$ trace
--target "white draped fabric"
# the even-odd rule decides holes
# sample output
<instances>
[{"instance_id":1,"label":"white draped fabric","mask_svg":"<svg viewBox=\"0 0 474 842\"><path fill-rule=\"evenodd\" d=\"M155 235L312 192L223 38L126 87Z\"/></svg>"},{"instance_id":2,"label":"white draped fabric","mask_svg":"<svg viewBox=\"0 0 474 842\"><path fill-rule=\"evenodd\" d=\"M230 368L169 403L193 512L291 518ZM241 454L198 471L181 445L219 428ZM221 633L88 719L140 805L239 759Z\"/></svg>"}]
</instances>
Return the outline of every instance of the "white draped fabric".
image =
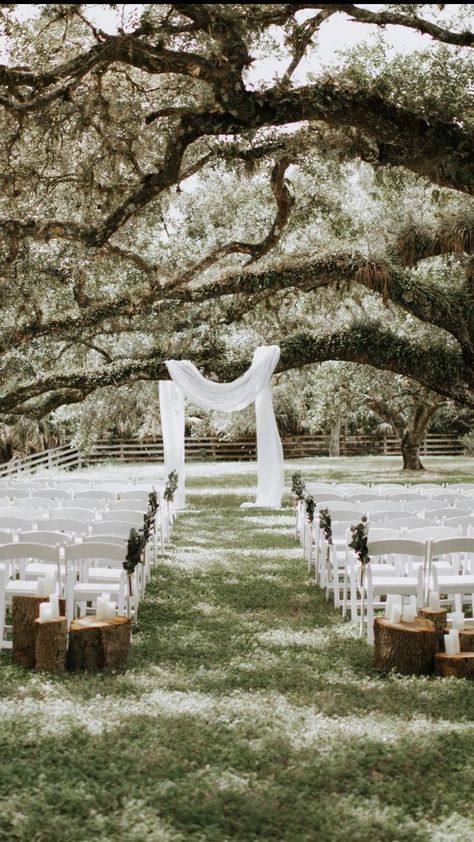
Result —
<instances>
[{"instance_id":1,"label":"white draped fabric","mask_svg":"<svg viewBox=\"0 0 474 842\"><path fill-rule=\"evenodd\" d=\"M160 408L163 441L165 480L173 469L178 472L178 486L175 498L177 508L185 508L185 450L184 446L185 428L185 414L184 395L181 389L172 381L160 381L159 386Z\"/></svg>"},{"instance_id":2,"label":"white draped fabric","mask_svg":"<svg viewBox=\"0 0 474 842\"><path fill-rule=\"evenodd\" d=\"M224 411L235 411L243 409L255 401L256 408L258 480L257 497L255 503L250 505L269 507L280 507L284 485L283 466L283 451L273 410L271 377L279 359L280 351L278 346L259 346L255 351L250 368L240 377L229 383L217 383L204 378L191 362L171 360L166 363L172 379L183 395L202 408ZM166 423L163 427L163 436L165 453L176 447L178 435L184 437L184 425L182 434L171 430ZM169 408L167 404L170 394L168 390L163 390L160 382L160 402L162 415L169 417ZM173 438L174 444L169 444Z\"/></svg>"}]
</instances>

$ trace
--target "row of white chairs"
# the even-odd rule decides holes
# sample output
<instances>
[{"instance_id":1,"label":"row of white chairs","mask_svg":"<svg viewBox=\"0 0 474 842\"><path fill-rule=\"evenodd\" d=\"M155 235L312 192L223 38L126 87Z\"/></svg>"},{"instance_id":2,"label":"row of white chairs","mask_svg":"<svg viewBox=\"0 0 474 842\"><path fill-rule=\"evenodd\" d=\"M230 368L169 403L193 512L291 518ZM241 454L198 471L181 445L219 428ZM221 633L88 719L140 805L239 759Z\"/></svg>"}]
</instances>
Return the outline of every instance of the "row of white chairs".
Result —
<instances>
[{"instance_id":1,"label":"row of white chairs","mask_svg":"<svg viewBox=\"0 0 474 842\"><path fill-rule=\"evenodd\" d=\"M302 503L297 510L297 528L310 571L314 568L316 579L343 612L349 607L352 621L360 623L363 605L362 621L366 623L368 640L373 641L373 611L383 606L383 599L396 594L399 599L410 597L419 606L426 602L430 590L442 590L443 603L458 610L468 602L474 607L474 516L461 509L450 507L446 510L431 509L427 518L422 506L406 512L397 508L397 501L375 501L379 508L372 509L372 501L360 501L358 505L346 500L331 499L325 486L318 495L313 525L309 523ZM368 520L369 554L372 560L365 572L365 582L360 581L360 571L353 552L348 546L351 539L350 525L360 521L364 517ZM328 546L319 527L319 512L321 508L330 510L332 522L332 544ZM449 558L438 559L436 553L449 551L439 542L451 540ZM375 551L381 550L381 541L385 542L384 555L378 558ZM397 551L389 552L388 542L394 548L396 541ZM431 517L434 511L439 518Z\"/></svg>"},{"instance_id":2,"label":"row of white chairs","mask_svg":"<svg viewBox=\"0 0 474 842\"><path fill-rule=\"evenodd\" d=\"M119 614L130 613L135 616L153 565L157 559L156 535L160 536L161 550L171 533L175 514L173 506L165 505L161 495L152 541L147 546L143 565L138 565L136 580L131 599L128 593L128 580L123 564L127 550L127 542L131 528L141 529L148 506L149 487L114 490L113 497L103 494L103 489L88 489L88 495L69 501L72 505L46 508L36 506L37 498L31 496L20 505L12 505L0 510L0 647L11 648L6 620L7 609L15 594L30 595L36 593L38 580L45 575L55 576L60 596L65 598L68 623L78 615L85 612L88 605L91 610L102 592L108 592ZM43 495L49 502L56 497Z\"/></svg>"}]
</instances>

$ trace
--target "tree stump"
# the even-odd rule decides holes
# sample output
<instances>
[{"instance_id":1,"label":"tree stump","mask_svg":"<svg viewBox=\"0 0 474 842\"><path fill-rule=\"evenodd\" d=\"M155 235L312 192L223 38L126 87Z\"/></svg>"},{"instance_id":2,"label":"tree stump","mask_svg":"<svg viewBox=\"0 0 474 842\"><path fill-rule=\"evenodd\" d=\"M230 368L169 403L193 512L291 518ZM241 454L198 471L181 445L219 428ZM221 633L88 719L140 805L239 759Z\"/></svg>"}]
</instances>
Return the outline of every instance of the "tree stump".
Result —
<instances>
[{"instance_id":1,"label":"tree stump","mask_svg":"<svg viewBox=\"0 0 474 842\"><path fill-rule=\"evenodd\" d=\"M419 609L418 614L419 617L432 621L436 628L438 636L438 647L437 651L444 651L444 633L447 626L447 609L434 609L426 607Z\"/></svg>"},{"instance_id":2,"label":"tree stump","mask_svg":"<svg viewBox=\"0 0 474 842\"><path fill-rule=\"evenodd\" d=\"M450 677L474 679L474 652L467 652L451 655L442 652L435 655L435 666L437 675L444 677Z\"/></svg>"},{"instance_id":3,"label":"tree stump","mask_svg":"<svg viewBox=\"0 0 474 842\"><path fill-rule=\"evenodd\" d=\"M461 653L474 652L474 627L471 627L460 630L459 631L460 649Z\"/></svg>"},{"instance_id":4,"label":"tree stump","mask_svg":"<svg viewBox=\"0 0 474 842\"><path fill-rule=\"evenodd\" d=\"M389 671L393 669L402 674L425 674L433 671L434 659L438 645L438 634L435 626L432 621L418 617L411 623L402 622L395 624L386 619L377 617L374 622L374 664L376 668L385 671Z\"/></svg>"},{"instance_id":5,"label":"tree stump","mask_svg":"<svg viewBox=\"0 0 474 842\"><path fill-rule=\"evenodd\" d=\"M40 671L57 673L65 671L67 646L67 622L65 617L45 621L35 620L35 667L36 671Z\"/></svg>"},{"instance_id":6,"label":"tree stump","mask_svg":"<svg viewBox=\"0 0 474 842\"><path fill-rule=\"evenodd\" d=\"M107 668L123 668L126 664L131 634L131 622L129 618L119 616L105 620L98 620L96 616L90 615L71 622L69 637L69 646L67 660L67 668L77 672L82 670L95 671Z\"/></svg>"},{"instance_id":7,"label":"tree stump","mask_svg":"<svg viewBox=\"0 0 474 842\"><path fill-rule=\"evenodd\" d=\"M27 668L35 668L35 620L39 618L39 605L43 602L48 602L48 597L42 597L14 595L12 602L13 639L12 646L12 663ZM65 599L59 599L60 615L65 617Z\"/></svg>"}]
</instances>

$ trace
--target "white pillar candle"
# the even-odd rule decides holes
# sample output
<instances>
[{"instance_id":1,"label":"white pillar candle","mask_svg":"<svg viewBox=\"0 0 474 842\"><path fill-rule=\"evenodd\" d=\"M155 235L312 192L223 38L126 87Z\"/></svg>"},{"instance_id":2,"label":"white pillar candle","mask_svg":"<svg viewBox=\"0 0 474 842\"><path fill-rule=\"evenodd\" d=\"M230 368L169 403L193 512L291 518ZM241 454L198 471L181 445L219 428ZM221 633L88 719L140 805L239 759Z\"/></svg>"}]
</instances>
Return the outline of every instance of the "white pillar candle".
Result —
<instances>
[{"instance_id":1,"label":"white pillar candle","mask_svg":"<svg viewBox=\"0 0 474 842\"><path fill-rule=\"evenodd\" d=\"M452 624L451 629L457 630L464 629L465 625L465 618L463 612L452 612Z\"/></svg>"},{"instance_id":2,"label":"white pillar candle","mask_svg":"<svg viewBox=\"0 0 474 842\"><path fill-rule=\"evenodd\" d=\"M433 591L430 593L429 600L429 608L434 609L440 609L440 596L439 591Z\"/></svg>"},{"instance_id":3,"label":"white pillar candle","mask_svg":"<svg viewBox=\"0 0 474 842\"><path fill-rule=\"evenodd\" d=\"M111 601L107 602L107 618L109 619L115 617L116 607L115 602Z\"/></svg>"},{"instance_id":4,"label":"white pillar candle","mask_svg":"<svg viewBox=\"0 0 474 842\"><path fill-rule=\"evenodd\" d=\"M42 597L46 596L45 591L44 581L44 577L42 577L38 579L36 587L36 596L41 597Z\"/></svg>"},{"instance_id":5,"label":"white pillar candle","mask_svg":"<svg viewBox=\"0 0 474 842\"><path fill-rule=\"evenodd\" d=\"M39 618L41 622L48 621L52 619L52 606L48 602L44 602L39 604Z\"/></svg>"},{"instance_id":6,"label":"white pillar candle","mask_svg":"<svg viewBox=\"0 0 474 842\"><path fill-rule=\"evenodd\" d=\"M107 619L107 610L108 600L102 596L97 598L96 609L96 614L97 618L102 620Z\"/></svg>"},{"instance_id":7,"label":"white pillar candle","mask_svg":"<svg viewBox=\"0 0 474 842\"><path fill-rule=\"evenodd\" d=\"M399 605L393 605L392 607L391 618L391 622L395 624L399 623L401 619L401 606Z\"/></svg>"},{"instance_id":8,"label":"white pillar candle","mask_svg":"<svg viewBox=\"0 0 474 842\"><path fill-rule=\"evenodd\" d=\"M405 606L403 610L403 614L402 618L404 622L410 623L414 622L416 614L415 609L411 606Z\"/></svg>"},{"instance_id":9,"label":"white pillar candle","mask_svg":"<svg viewBox=\"0 0 474 842\"><path fill-rule=\"evenodd\" d=\"M49 603L51 607L51 619L59 619L60 615L59 606L59 596L55 593L51 593L49 596Z\"/></svg>"},{"instance_id":10,"label":"white pillar candle","mask_svg":"<svg viewBox=\"0 0 474 842\"><path fill-rule=\"evenodd\" d=\"M460 651L459 631L456 629L448 631L448 634L444 636L445 648L446 653L450 655L454 655L459 653Z\"/></svg>"},{"instance_id":11,"label":"white pillar candle","mask_svg":"<svg viewBox=\"0 0 474 842\"><path fill-rule=\"evenodd\" d=\"M44 577L44 582L45 596L49 596L51 594L55 592L55 587L56 583L54 575L49 574Z\"/></svg>"}]
</instances>

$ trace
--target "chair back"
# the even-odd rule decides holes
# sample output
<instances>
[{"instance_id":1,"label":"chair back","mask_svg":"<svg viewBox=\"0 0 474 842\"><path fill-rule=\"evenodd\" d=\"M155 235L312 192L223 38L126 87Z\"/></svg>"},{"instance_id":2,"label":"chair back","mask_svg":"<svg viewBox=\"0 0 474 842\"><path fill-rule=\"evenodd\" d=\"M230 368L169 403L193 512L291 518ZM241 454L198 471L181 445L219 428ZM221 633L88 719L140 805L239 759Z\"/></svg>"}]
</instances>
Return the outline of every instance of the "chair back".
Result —
<instances>
[{"instance_id":1,"label":"chair back","mask_svg":"<svg viewBox=\"0 0 474 842\"><path fill-rule=\"evenodd\" d=\"M91 527L91 535L98 537L102 535L114 535L115 537L128 538L131 528L129 524L125 523L121 520L107 520L94 523Z\"/></svg>"},{"instance_id":2,"label":"chair back","mask_svg":"<svg viewBox=\"0 0 474 842\"><path fill-rule=\"evenodd\" d=\"M132 526L143 526L144 512L132 510L113 510L102 513L102 522L116 521L119 516L122 523L130 524Z\"/></svg>"},{"instance_id":3,"label":"chair back","mask_svg":"<svg viewBox=\"0 0 474 842\"><path fill-rule=\"evenodd\" d=\"M85 498L89 501L90 500L102 501L115 499L115 495L112 491L100 489L89 489L87 490L77 490L74 495L74 499L79 500Z\"/></svg>"},{"instance_id":4,"label":"chair back","mask_svg":"<svg viewBox=\"0 0 474 842\"><path fill-rule=\"evenodd\" d=\"M151 488L149 491L143 490L129 490L120 492L120 501L133 500L142 502L148 505L148 497L152 490Z\"/></svg>"},{"instance_id":5,"label":"chair back","mask_svg":"<svg viewBox=\"0 0 474 842\"><path fill-rule=\"evenodd\" d=\"M111 511L132 510L137 512L141 512L145 513L148 508L148 498L145 500L131 499L111 501L108 506L108 510Z\"/></svg>"},{"instance_id":6,"label":"chair back","mask_svg":"<svg viewBox=\"0 0 474 842\"><path fill-rule=\"evenodd\" d=\"M364 507L365 511L370 512L397 511L403 511L403 508L399 505L397 501L393 501L385 500L378 498L364 503Z\"/></svg>"},{"instance_id":7,"label":"chair back","mask_svg":"<svg viewBox=\"0 0 474 842\"><path fill-rule=\"evenodd\" d=\"M380 556L395 555L425 558L427 550L427 542L419 540L404 538L395 538L387 540L376 540L371 543L369 535L369 554L375 556Z\"/></svg>"},{"instance_id":8,"label":"chair back","mask_svg":"<svg viewBox=\"0 0 474 842\"><path fill-rule=\"evenodd\" d=\"M87 536L83 538L83 544L97 543L103 543L120 547L122 550L122 561L125 560L125 554L127 547L127 541L128 535L125 537L112 534L102 535L95 534L91 536Z\"/></svg>"},{"instance_id":9,"label":"chair back","mask_svg":"<svg viewBox=\"0 0 474 842\"><path fill-rule=\"evenodd\" d=\"M32 530L36 519L30 519L18 517L16 515L8 516L2 515L4 516L0 516L0 529L4 529L21 530L21 529Z\"/></svg>"},{"instance_id":10,"label":"chair back","mask_svg":"<svg viewBox=\"0 0 474 842\"><path fill-rule=\"evenodd\" d=\"M66 489L58 488L46 488L44 489L33 490L31 494L31 499L35 502L37 498L52 500L71 500L71 492ZM52 505L50 501L48 505Z\"/></svg>"},{"instance_id":11,"label":"chair back","mask_svg":"<svg viewBox=\"0 0 474 842\"><path fill-rule=\"evenodd\" d=\"M72 543L75 537L71 534L67 534L64 532L45 530L35 530L31 531L21 531L19 534L19 542L30 542L48 545L53 547L58 545L63 546L68 543Z\"/></svg>"},{"instance_id":12,"label":"chair back","mask_svg":"<svg viewBox=\"0 0 474 842\"><path fill-rule=\"evenodd\" d=\"M338 503L334 503L334 505L327 506L333 523L339 521L346 521L350 524L356 522L360 522L365 513L363 508L357 508L353 506L341 507ZM323 505L324 506L318 506L319 509L327 507Z\"/></svg>"},{"instance_id":13,"label":"chair back","mask_svg":"<svg viewBox=\"0 0 474 842\"><path fill-rule=\"evenodd\" d=\"M68 533L78 535L87 534L89 530L88 523L87 521L72 518L62 517L52 517L39 520L38 523L38 527L43 530L54 531L60 533Z\"/></svg>"},{"instance_id":14,"label":"chair back","mask_svg":"<svg viewBox=\"0 0 474 842\"><path fill-rule=\"evenodd\" d=\"M418 540L436 540L445 538L458 537L458 528L442 526L422 526L422 527L409 530L406 535L407 538Z\"/></svg>"},{"instance_id":15,"label":"chair back","mask_svg":"<svg viewBox=\"0 0 474 842\"><path fill-rule=\"evenodd\" d=\"M95 520L95 509L91 508L67 507L63 507L60 511L60 517L63 518L80 520L84 521L91 520Z\"/></svg>"}]
</instances>

